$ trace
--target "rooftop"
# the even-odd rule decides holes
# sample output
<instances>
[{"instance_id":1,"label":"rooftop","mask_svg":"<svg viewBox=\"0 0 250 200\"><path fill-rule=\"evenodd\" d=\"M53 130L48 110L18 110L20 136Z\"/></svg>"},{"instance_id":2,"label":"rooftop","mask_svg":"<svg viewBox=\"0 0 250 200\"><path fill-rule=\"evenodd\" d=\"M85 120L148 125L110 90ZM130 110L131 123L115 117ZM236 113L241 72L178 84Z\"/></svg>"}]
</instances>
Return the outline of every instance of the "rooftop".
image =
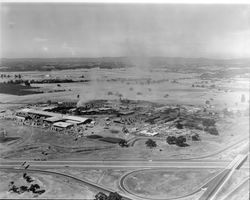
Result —
<instances>
[{"instance_id":1,"label":"rooftop","mask_svg":"<svg viewBox=\"0 0 250 200\"><path fill-rule=\"evenodd\" d=\"M64 122L57 122L52 125L54 126L64 128L66 128L73 125L72 123Z\"/></svg>"}]
</instances>

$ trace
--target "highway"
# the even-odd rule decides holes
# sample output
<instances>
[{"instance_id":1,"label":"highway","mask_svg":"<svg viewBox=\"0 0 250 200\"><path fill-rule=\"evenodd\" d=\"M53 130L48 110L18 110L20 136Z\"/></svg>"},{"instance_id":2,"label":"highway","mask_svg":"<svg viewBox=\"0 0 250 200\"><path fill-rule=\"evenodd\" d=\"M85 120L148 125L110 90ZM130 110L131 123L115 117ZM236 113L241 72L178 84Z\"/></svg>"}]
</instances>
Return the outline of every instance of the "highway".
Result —
<instances>
[{"instance_id":1,"label":"highway","mask_svg":"<svg viewBox=\"0 0 250 200\"><path fill-rule=\"evenodd\" d=\"M13 171L24 171L32 173L40 173L45 174L58 175L75 180L77 182L82 183L86 185L94 188L104 193L115 192L114 190L90 181L73 176L66 173L51 171L49 169L58 168L63 168L67 167L72 168L76 167L83 168L130 168L131 170L120 178L119 185L123 192L119 192L125 200L136 200L151 199L149 198L141 197L135 194L129 192L129 191L124 183L125 178L130 174L138 171L150 169L161 169L198 169L196 170L213 168L216 169L220 169L222 170L208 181L191 193L184 196L190 196L201 190L206 187L212 182L220 180L220 177L227 175L227 169L231 162L229 161L207 160L191 160L187 161L183 160L157 161L107 161L27 161L26 160L26 165L30 165L29 169L25 169L22 165L25 161L23 160L0 160L0 169L4 170ZM245 164L241 167L245 168L249 168L249 164ZM175 199L182 198L181 197L169 198L165 199Z\"/></svg>"},{"instance_id":2,"label":"highway","mask_svg":"<svg viewBox=\"0 0 250 200\"><path fill-rule=\"evenodd\" d=\"M249 186L249 182L250 178L249 176L246 178L241 182L228 194L222 199L220 200L224 200L233 199L233 197L236 193L236 196L238 192L238 195L242 188L244 187L248 188ZM247 194L246 193L245 197L242 198L242 200L249 200L249 195Z\"/></svg>"},{"instance_id":3,"label":"highway","mask_svg":"<svg viewBox=\"0 0 250 200\"><path fill-rule=\"evenodd\" d=\"M203 168L207 169L208 168L215 168L222 169L226 167L229 163L231 161L200 160L196 160L184 161L180 160L178 161L27 161L27 163L31 166L35 168L51 168L55 167L57 168L66 167L70 167L93 168L176 168L195 168L199 169ZM25 160L19 161L0 161L0 168L5 167L20 167L24 161ZM243 168L249 168L249 164L245 164L244 163Z\"/></svg>"},{"instance_id":4,"label":"highway","mask_svg":"<svg viewBox=\"0 0 250 200\"><path fill-rule=\"evenodd\" d=\"M225 188L226 183L227 183L236 170L239 169L246 160L249 154L244 154L246 155L240 154L239 155L235 157L233 161L223 170L224 174L221 176L213 180L207 185L207 189L204 193L199 199L200 200L216 200L218 196L218 195L223 188Z\"/></svg>"},{"instance_id":5,"label":"highway","mask_svg":"<svg viewBox=\"0 0 250 200\"><path fill-rule=\"evenodd\" d=\"M124 200L139 200L152 199L139 196L130 192L124 183L125 178L131 173L142 170L155 169L171 169L175 170L182 169L192 169L196 170L205 169L217 169L221 171L208 181L191 193L186 195L173 198L165 198L168 199L176 199L184 197L190 196L206 188L206 192L202 195L201 199L210 199L210 196L213 195L211 199L218 193L232 174L234 172L230 172L232 161L230 160L219 160L197 159L188 159L152 160L110 160L96 161L92 160L84 161L59 161L55 160L48 161L21 160L10 160L0 159L0 169L4 170L22 172L38 173L55 175L59 175L64 177L69 178L78 182L94 188L98 191L103 192L107 194L111 192L115 192L114 190L90 181L78 178L68 174L59 172L49 171L54 168L56 169L61 168L92 168L90 169L105 168L109 169L113 168L120 169L126 168L130 171L128 173L123 175L120 179L119 186L122 191L118 193L123 197ZM241 168L249 169L249 163L245 162ZM29 169L23 169L25 168L21 165L26 161L26 165L30 165ZM229 148L228 146L219 152ZM241 141L236 142L235 144L243 142Z\"/></svg>"}]
</instances>

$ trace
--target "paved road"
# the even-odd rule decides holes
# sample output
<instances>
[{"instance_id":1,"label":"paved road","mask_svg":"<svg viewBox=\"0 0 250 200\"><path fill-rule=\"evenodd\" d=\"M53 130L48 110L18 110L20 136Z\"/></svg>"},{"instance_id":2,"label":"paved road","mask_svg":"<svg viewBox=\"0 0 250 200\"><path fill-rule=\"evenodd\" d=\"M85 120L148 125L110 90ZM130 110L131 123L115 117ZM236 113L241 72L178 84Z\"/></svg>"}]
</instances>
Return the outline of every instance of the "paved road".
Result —
<instances>
[{"instance_id":1,"label":"paved road","mask_svg":"<svg viewBox=\"0 0 250 200\"><path fill-rule=\"evenodd\" d=\"M57 175L68 178L72 179L75 181L83 184L94 188L98 191L108 194L111 192L117 192L112 189L109 188L102 185L100 185L90 181L82 179L79 178L68 174L57 172L47 170L33 169L18 169L8 168L4 168L5 170L17 172L23 172L36 173L53 175ZM134 198L130 198L130 196L125 194L120 194L123 198L123 200L142 200L140 199Z\"/></svg>"},{"instance_id":2,"label":"paved road","mask_svg":"<svg viewBox=\"0 0 250 200\"><path fill-rule=\"evenodd\" d=\"M167 197L167 194L165 197L161 198L153 198L149 196L141 196L129 190L125 183L125 179L132 174L135 173L142 171L146 171L145 169L141 169L136 171L135 170L127 173L123 175L120 179L119 183L119 187L128 195L132 195L130 196L135 197L138 199L143 200L171 200L180 199L191 196L196 193L202 190L202 188L208 187L207 186L209 183L210 185L210 182L216 179L221 176L225 173L224 170L218 173L205 182L199 187L195 189L194 190L194 191L188 194L184 195L179 194L179 196L173 197Z\"/></svg>"},{"instance_id":3,"label":"paved road","mask_svg":"<svg viewBox=\"0 0 250 200\"><path fill-rule=\"evenodd\" d=\"M66 167L70 167L93 168L146 168L200 168L224 168L228 165L230 161L216 161L210 160L204 161L206 160L199 160L183 161L179 160L181 161L27 161L27 165L28 164L32 167L39 168ZM0 161L0 168L3 167L20 167L24 161ZM242 168L249 168L249 165L245 164Z\"/></svg>"},{"instance_id":4,"label":"paved road","mask_svg":"<svg viewBox=\"0 0 250 200\"><path fill-rule=\"evenodd\" d=\"M245 178L242 182L241 182L228 194L222 199L220 200L226 200L236 198L234 197L238 195L236 194L242 194L241 190L245 188L243 187L247 188L249 187L249 183L250 177ZM249 200L249 194L246 193L245 197L242 197L242 200Z\"/></svg>"},{"instance_id":5,"label":"paved road","mask_svg":"<svg viewBox=\"0 0 250 200\"><path fill-rule=\"evenodd\" d=\"M144 169L150 168L157 169L165 169L163 168L174 169L196 169L198 170L202 168L206 169L211 168L225 169L231 161L204 160L195 160L185 161L181 160L171 161L27 161L25 165L29 164L31 166L26 170L21 166L24 161L20 160L10 161L0 160L0 169L4 169L10 171L28 171L34 173L53 174L62 176L74 179L75 181L80 182L95 188L99 191L106 192L104 193L114 192L113 190L104 186L85 180L63 173L53 172L55 171L49 171L50 168L66 167L66 166L70 167L93 168L131 168L133 172L135 168ZM120 194L124 197L123 199L143 200L143 198L130 193L125 190L122 190L126 193ZM249 165L244 165L245 169L249 167Z\"/></svg>"}]
</instances>

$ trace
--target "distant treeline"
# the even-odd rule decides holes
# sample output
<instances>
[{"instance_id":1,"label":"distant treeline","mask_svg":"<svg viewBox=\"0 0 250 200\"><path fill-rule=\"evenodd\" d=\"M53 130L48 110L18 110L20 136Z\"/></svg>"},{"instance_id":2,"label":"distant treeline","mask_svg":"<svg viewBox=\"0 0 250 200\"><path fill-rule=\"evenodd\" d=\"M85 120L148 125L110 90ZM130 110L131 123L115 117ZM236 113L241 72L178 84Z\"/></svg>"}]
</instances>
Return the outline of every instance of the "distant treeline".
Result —
<instances>
[{"instance_id":1,"label":"distant treeline","mask_svg":"<svg viewBox=\"0 0 250 200\"><path fill-rule=\"evenodd\" d=\"M3 83L10 84L26 84L24 85L33 84L37 84L54 83L65 83L82 82L87 82L90 80L80 80L64 79L50 79L34 80L29 80L18 79L14 80L10 80Z\"/></svg>"},{"instance_id":2,"label":"distant treeline","mask_svg":"<svg viewBox=\"0 0 250 200\"><path fill-rule=\"evenodd\" d=\"M115 59L109 58L59 58L37 59L2 59L1 62L0 71L50 71L55 70L76 69L84 69L99 68L108 69L119 68L123 68L131 66L131 64L127 62L127 60L121 57L122 58L113 58Z\"/></svg>"}]
</instances>

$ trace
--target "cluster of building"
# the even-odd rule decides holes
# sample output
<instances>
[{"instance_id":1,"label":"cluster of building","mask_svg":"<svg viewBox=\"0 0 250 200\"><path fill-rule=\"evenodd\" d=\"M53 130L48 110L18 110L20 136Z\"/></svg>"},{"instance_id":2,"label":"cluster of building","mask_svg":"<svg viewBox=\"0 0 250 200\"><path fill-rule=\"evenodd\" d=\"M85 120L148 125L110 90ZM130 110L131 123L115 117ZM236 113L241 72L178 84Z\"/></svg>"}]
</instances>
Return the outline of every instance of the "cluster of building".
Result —
<instances>
[{"instance_id":1,"label":"cluster of building","mask_svg":"<svg viewBox=\"0 0 250 200\"><path fill-rule=\"evenodd\" d=\"M43 126L50 126L54 129L58 130L62 130L70 128L76 126L89 123L93 120L88 118L77 116L75 116L62 114L40 110L28 108L23 108L25 109L18 110L16 113L16 120L20 122L24 122L28 120L32 120L37 123L38 123Z\"/></svg>"}]
</instances>

